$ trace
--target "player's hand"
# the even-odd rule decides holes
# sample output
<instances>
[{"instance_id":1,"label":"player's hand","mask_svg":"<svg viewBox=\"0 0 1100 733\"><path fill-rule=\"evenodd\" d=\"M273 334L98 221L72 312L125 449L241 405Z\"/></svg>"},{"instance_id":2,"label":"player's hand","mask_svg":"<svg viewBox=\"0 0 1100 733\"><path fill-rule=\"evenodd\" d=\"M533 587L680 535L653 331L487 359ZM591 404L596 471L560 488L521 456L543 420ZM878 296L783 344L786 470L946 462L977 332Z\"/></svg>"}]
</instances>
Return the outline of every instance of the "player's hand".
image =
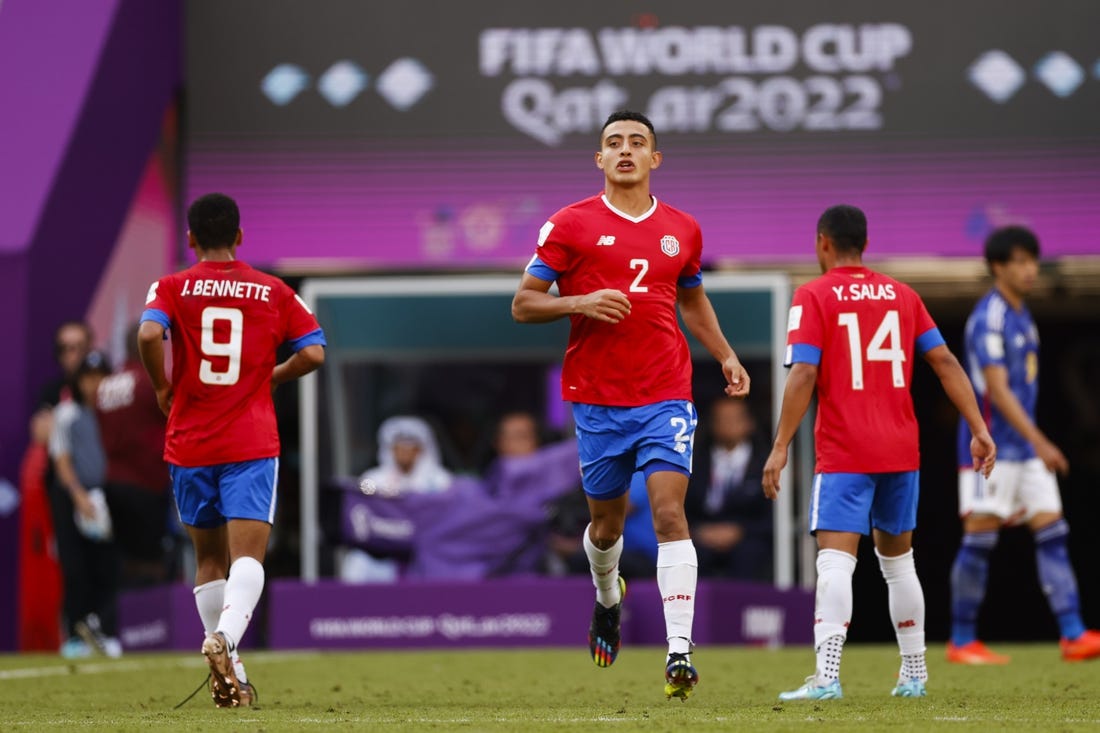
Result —
<instances>
[{"instance_id":1,"label":"player's hand","mask_svg":"<svg viewBox=\"0 0 1100 733\"><path fill-rule=\"evenodd\" d=\"M736 356L731 356L724 361L722 365L723 372L727 381L727 385L724 390L726 395L736 398L744 398L749 394L750 388L750 378L747 372L741 364Z\"/></svg>"},{"instance_id":2,"label":"player's hand","mask_svg":"<svg viewBox=\"0 0 1100 733\"><path fill-rule=\"evenodd\" d=\"M996 447L990 435L986 432L982 435L973 435L970 445L970 449L973 461L974 470L982 473L985 478L988 478L995 464L996 452Z\"/></svg>"},{"instance_id":3,"label":"player's hand","mask_svg":"<svg viewBox=\"0 0 1100 733\"><path fill-rule=\"evenodd\" d=\"M1035 446L1036 454L1043 462L1046 467L1051 471L1063 476L1069 475L1069 464L1067 459L1060 449L1054 444L1048 440L1044 440Z\"/></svg>"},{"instance_id":4,"label":"player's hand","mask_svg":"<svg viewBox=\"0 0 1100 733\"><path fill-rule=\"evenodd\" d=\"M71 496L75 511L88 520L94 520L96 516L96 509L87 490L80 488L81 489L71 491Z\"/></svg>"},{"instance_id":5,"label":"player's hand","mask_svg":"<svg viewBox=\"0 0 1100 733\"><path fill-rule=\"evenodd\" d=\"M173 399L173 390L171 385L160 389L156 389L156 394L158 405L165 416L169 416Z\"/></svg>"},{"instance_id":6,"label":"player's hand","mask_svg":"<svg viewBox=\"0 0 1100 733\"><path fill-rule=\"evenodd\" d=\"M765 496L773 500L777 498L780 490L780 478L782 469L786 466L788 459L788 451L786 447L773 446L772 450L765 464L762 483Z\"/></svg>"},{"instance_id":7,"label":"player's hand","mask_svg":"<svg viewBox=\"0 0 1100 733\"><path fill-rule=\"evenodd\" d=\"M631 305L627 296L620 291L613 289L602 289L579 297L577 305L577 312L589 318L609 323L619 323L631 312Z\"/></svg>"}]
</instances>

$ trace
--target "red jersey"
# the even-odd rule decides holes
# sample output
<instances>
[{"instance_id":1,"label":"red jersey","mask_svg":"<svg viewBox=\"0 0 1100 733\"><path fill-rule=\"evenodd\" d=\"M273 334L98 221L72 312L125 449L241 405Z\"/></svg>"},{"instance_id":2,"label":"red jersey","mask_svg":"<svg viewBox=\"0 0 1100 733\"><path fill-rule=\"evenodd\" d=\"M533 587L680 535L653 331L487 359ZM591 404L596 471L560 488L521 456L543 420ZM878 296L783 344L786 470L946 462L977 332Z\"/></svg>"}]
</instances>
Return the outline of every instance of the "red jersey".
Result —
<instances>
[{"instance_id":1,"label":"red jersey","mask_svg":"<svg viewBox=\"0 0 1100 733\"><path fill-rule=\"evenodd\" d=\"M815 427L816 473L880 473L910 471L919 469L919 441L910 388L914 353L923 353L945 342L918 295L906 285L865 267L837 267L796 290L789 315L786 366L796 362L817 364L818 411Z\"/></svg>"},{"instance_id":2,"label":"red jersey","mask_svg":"<svg viewBox=\"0 0 1100 733\"><path fill-rule=\"evenodd\" d=\"M171 331L173 402L168 421L164 457L171 464L190 467L246 461L278 456L280 448L270 384L278 347L289 340L297 350L310 343L324 343L318 321L291 288L277 278L256 270L241 261L203 262L162 278L151 288L142 320L154 320L168 326Z\"/></svg>"},{"instance_id":3,"label":"red jersey","mask_svg":"<svg viewBox=\"0 0 1100 733\"><path fill-rule=\"evenodd\" d=\"M96 409L103 446L107 457L107 482L133 486L156 493L164 493L169 485L168 468L162 457L165 441L165 418L159 407L151 379L138 361L128 361L121 370L104 378L97 391Z\"/></svg>"},{"instance_id":4,"label":"red jersey","mask_svg":"<svg viewBox=\"0 0 1100 733\"><path fill-rule=\"evenodd\" d=\"M702 234L695 218L655 199L652 209L635 218L614 209L602 194L583 200L556 212L541 229L536 256L527 270L540 279L556 280L561 296L580 295L607 288L620 290L631 300L631 313L614 325L579 315L571 316L571 329L562 372L562 396L565 401L610 406L636 406L674 399L690 400L692 368L688 346L677 320L677 286L696 287L701 281Z\"/></svg>"}]
</instances>

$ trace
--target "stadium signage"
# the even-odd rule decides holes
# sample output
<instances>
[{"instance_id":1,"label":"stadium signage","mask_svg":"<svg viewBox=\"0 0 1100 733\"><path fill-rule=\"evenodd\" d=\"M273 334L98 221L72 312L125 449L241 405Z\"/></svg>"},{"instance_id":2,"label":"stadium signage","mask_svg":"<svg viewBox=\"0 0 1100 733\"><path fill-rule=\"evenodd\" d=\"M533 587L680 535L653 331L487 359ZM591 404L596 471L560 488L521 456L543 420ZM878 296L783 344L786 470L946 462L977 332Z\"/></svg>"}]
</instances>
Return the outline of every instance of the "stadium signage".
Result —
<instances>
[{"instance_id":1,"label":"stadium signage","mask_svg":"<svg viewBox=\"0 0 1100 733\"><path fill-rule=\"evenodd\" d=\"M609 113L623 107L642 108L661 131L687 133L810 130L870 130L882 128L883 84L869 72L890 72L913 47L913 33L902 23L860 24L821 23L801 31L783 25L760 25L752 28L711 26L646 28L492 28L481 31L479 42L479 69L483 77L515 76L502 90L502 114L515 129L551 146L560 145L569 133L594 133ZM630 77L665 78L672 82L650 89L641 99L619 80ZM575 77L598 79L590 84L568 84ZM801 65L813 73L805 78L796 73Z\"/></svg>"}]
</instances>

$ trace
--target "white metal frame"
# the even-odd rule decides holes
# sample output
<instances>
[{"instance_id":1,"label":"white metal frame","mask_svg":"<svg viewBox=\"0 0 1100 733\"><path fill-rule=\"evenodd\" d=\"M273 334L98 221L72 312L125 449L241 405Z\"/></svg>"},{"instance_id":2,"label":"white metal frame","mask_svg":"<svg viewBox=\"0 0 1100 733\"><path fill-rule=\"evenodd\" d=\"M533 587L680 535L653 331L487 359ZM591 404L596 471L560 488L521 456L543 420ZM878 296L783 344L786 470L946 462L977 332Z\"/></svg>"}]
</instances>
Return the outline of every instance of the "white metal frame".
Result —
<instances>
[{"instance_id":1,"label":"white metal frame","mask_svg":"<svg viewBox=\"0 0 1100 733\"><path fill-rule=\"evenodd\" d=\"M433 296L471 294L505 294L514 292L519 280L516 275L463 276L458 275L387 278L310 279L304 282L299 295L316 312L318 302L325 297L365 295L418 295ZM318 374L314 373L304 377L300 386L300 440L301 466L300 487L301 579L307 583L318 580L320 553L319 502ZM772 377L773 431L778 418L786 376L783 364L786 336L787 312L791 295L789 278L782 273L730 274L712 273L705 277L707 292L769 290L772 297L772 340L771 349ZM795 520L791 487L792 468L783 473L780 493L774 514L775 585L787 589L794 584L795 556Z\"/></svg>"}]
</instances>

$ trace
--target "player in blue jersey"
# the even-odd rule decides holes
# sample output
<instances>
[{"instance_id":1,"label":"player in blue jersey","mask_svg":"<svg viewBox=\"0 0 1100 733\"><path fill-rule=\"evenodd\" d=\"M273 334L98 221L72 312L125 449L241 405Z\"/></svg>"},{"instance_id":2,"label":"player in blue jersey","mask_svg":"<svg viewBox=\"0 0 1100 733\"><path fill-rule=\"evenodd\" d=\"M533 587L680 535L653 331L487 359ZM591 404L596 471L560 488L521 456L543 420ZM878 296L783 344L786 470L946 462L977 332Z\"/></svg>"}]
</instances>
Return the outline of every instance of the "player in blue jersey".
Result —
<instances>
[{"instance_id":1,"label":"player in blue jersey","mask_svg":"<svg viewBox=\"0 0 1100 733\"><path fill-rule=\"evenodd\" d=\"M1033 287L1038 273L1039 243L1034 233L1022 227L1006 227L993 232L986 241L985 258L995 281L993 289L980 300L966 323L965 348L968 371L997 447L999 460L987 480L968 468L970 434L964 421L959 428L959 492L964 534L952 571L952 631L946 654L949 661L964 664L1008 664L1009 657L992 652L976 637L977 615L984 596L990 558L1002 526L1026 522L1034 537L1040 582L1060 626L1062 657L1070 661L1100 657L1100 633L1085 629L1080 613L1076 578L1068 556L1068 526L1065 522L1055 473L1066 475L1070 465L1060 449L1035 425L1038 384L1038 333L1024 300Z\"/></svg>"}]
</instances>

